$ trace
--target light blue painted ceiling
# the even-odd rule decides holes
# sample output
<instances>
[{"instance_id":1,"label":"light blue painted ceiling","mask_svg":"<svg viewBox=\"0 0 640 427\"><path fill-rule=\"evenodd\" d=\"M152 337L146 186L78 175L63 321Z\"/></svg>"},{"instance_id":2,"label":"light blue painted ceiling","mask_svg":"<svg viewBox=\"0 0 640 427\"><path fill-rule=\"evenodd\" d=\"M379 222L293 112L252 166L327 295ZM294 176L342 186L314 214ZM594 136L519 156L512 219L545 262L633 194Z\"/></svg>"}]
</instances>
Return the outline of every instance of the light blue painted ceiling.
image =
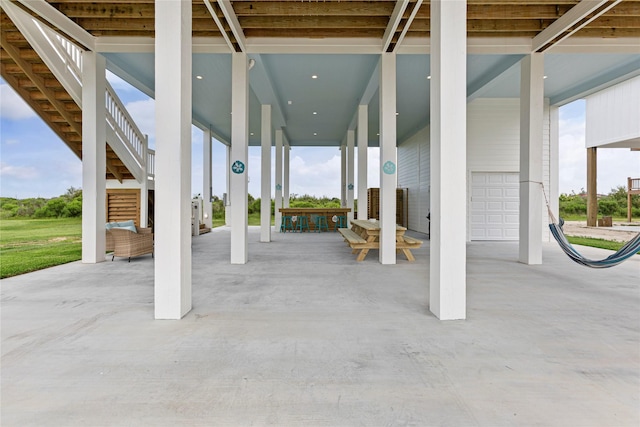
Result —
<instances>
[{"instance_id":1,"label":"light blue painted ceiling","mask_svg":"<svg viewBox=\"0 0 640 427\"><path fill-rule=\"evenodd\" d=\"M251 145L260 145L261 102L273 104L273 119L277 126L282 126L291 146L337 146L342 143L367 86L372 77L376 83L378 76L372 76L378 62L378 55L300 54L263 54L249 56L257 62L250 72L251 87L249 123ZM640 52L636 54L545 54L545 95L551 103L560 105L609 84L640 74ZM203 128L211 128L218 139L229 143L231 130L231 54L193 54L193 122ZM430 55L397 55L397 141L401 142L429 123ZM487 55L468 55L467 87L470 100L479 97L519 97L520 61L522 55ZM154 54L105 54L113 72L151 96L154 90ZM369 102L369 140L371 146L378 146L379 98L377 91Z\"/></svg>"}]
</instances>

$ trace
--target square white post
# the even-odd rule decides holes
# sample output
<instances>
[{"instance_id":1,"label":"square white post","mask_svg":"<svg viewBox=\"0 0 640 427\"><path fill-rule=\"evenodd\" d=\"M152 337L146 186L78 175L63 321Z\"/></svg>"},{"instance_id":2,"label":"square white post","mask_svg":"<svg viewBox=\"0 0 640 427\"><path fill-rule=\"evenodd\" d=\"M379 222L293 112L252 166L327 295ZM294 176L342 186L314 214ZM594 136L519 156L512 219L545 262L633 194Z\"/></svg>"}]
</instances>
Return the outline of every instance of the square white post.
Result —
<instances>
[{"instance_id":1,"label":"square white post","mask_svg":"<svg viewBox=\"0 0 640 427\"><path fill-rule=\"evenodd\" d=\"M275 134L275 202L274 206L275 214L275 226L279 231L281 224L282 214L279 209L283 207L282 186L282 179L283 173L282 169L283 149L283 133L282 129L276 129Z\"/></svg>"},{"instance_id":2,"label":"square white post","mask_svg":"<svg viewBox=\"0 0 640 427\"><path fill-rule=\"evenodd\" d=\"M380 194L380 243L379 260L381 264L396 264L396 196L397 174L396 125L396 53L383 53L381 57L380 78Z\"/></svg>"},{"instance_id":3,"label":"square white post","mask_svg":"<svg viewBox=\"0 0 640 427\"><path fill-rule=\"evenodd\" d=\"M272 114L271 105L262 105L261 116L261 233L260 242L271 242L271 147L272 143L271 138L271 116Z\"/></svg>"},{"instance_id":4,"label":"square white post","mask_svg":"<svg viewBox=\"0 0 640 427\"><path fill-rule=\"evenodd\" d=\"M231 135L232 139L231 150L231 175L230 179L231 195L231 264L245 264L248 259L248 178L247 164L248 160L248 123L249 97L248 74L248 62L246 53L232 53L232 124Z\"/></svg>"},{"instance_id":5,"label":"square white post","mask_svg":"<svg viewBox=\"0 0 640 427\"><path fill-rule=\"evenodd\" d=\"M364 220L368 219L368 177L367 173L368 163L368 105L359 105L358 109L357 134L358 156L358 192L357 194L358 206L357 219Z\"/></svg>"},{"instance_id":6,"label":"square white post","mask_svg":"<svg viewBox=\"0 0 640 427\"><path fill-rule=\"evenodd\" d=\"M287 209L290 205L290 155L291 147L287 144L284 148L284 174L283 181L284 179L283 192L283 206Z\"/></svg>"},{"instance_id":7,"label":"square white post","mask_svg":"<svg viewBox=\"0 0 640 427\"><path fill-rule=\"evenodd\" d=\"M106 237L105 233L106 211L106 81L105 73L106 61L102 55L87 50L83 55L83 66L82 75L83 79L82 94L83 101L82 116L82 150L83 154L82 163L82 185L83 193L82 216L82 263L97 263L105 260Z\"/></svg>"},{"instance_id":8,"label":"square white post","mask_svg":"<svg viewBox=\"0 0 640 427\"><path fill-rule=\"evenodd\" d=\"M348 162L347 167L347 207L352 210L347 214L348 224L350 228L350 221L354 219L354 188L355 190L354 182L355 172L354 174L355 162L354 156L355 152L354 146L355 142L355 130L347 130L347 158Z\"/></svg>"},{"instance_id":9,"label":"square white post","mask_svg":"<svg viewBox=\"0 0 640 427\"><path fill-rule=\"evenodd\" d=\"M550 137L549 160L549 189L547 192L547 196L551 210L557 219L559 216L559 107L555 106L550 106ZM543 218L548 218L548 213L545 217L545 210L543 206ZM549 241L553 239L551 233L547 234Z\"/></svg>"},{"instance_id":10,"label":"square white post","mask_svg":"<svg viewBox=\"0 0 640 427\"><path fill-rule=\"evenodd\" d=\"M431 227L430 260L430 309L440 320L466 319L466 313L466 163L466 22L466 1L432 0L431 5L431 145Z\"/></svg>"},{"instance_id":11,"label":"square white post","mask_svg":"<svg viewBox=\"0 0 640 427\"><path fill-rule=\"evenodd\" d=\"M192 83L192 49L191 38L192 6L190 0L172 1L156 0L155 5L156 140L155 231L155 319L180 319L192 308L191 282L191 139Z\"/></svg>"},{"instance_id":12,"label":"square white post","mask_svg":"<svg viewBox=\"0 0 640 427\"><path fill-rule=\"evenodd\" d=\"M149 159L148 152L148 135L144 135L144 144L142 149L143 153L142 152L143 164L142 163L143 178L141 183L140 198L140 227L144 228L148 227L148 193L149 181L148 177L149 167L148 163Z\"/></svg>"},{"instance_id":13,"label":"square white post","mask_svg":"<svg viewBox=\"0 0 640 427\"><path fill-rule=\"evenodd\" d=\"M535 266L542 263L542 190L543 166L542 162L543 142L544 83L544 53L532 53L521 60L520 123L520 200L519 223L519 262Z\"/></svg>"},{"instance_id":14,"label":"square white post","mask_svg":"<svg viewBox=\"0 0 640 427\"><path fill-rule=\"evenodd\" d=\"M211 131L208 129L203 131L203 211L204 223L205 227L212 228L212 138Z\"/></svg>"},{"instance_id":15,"label":"square white post","mask_svg":"<svg viewBox=\"0 0 640 427\"><path fill-rule=\"evenodd\" d=\"M231 147L228 145L226 145L225 154L226 159L225 166L225 171L226 181L225 188L226 200L224 200L225 218L225 225L229 227L231 226L231 201L230 197L231 193L231 183L230 185L231 177L231 171L230 167L231 163Z\"/></svg>"},{"instance_id":16,"label":"square white post","mask_svg":"<svg viewBox=\"0 0 640 427\"><path fill-rule=\"evenodd\" d=\"M340 146L341 158L341 206L346 207L346 190L347 168L347 163L346 148L345 144Z\"/></svg>"}]
</instances>

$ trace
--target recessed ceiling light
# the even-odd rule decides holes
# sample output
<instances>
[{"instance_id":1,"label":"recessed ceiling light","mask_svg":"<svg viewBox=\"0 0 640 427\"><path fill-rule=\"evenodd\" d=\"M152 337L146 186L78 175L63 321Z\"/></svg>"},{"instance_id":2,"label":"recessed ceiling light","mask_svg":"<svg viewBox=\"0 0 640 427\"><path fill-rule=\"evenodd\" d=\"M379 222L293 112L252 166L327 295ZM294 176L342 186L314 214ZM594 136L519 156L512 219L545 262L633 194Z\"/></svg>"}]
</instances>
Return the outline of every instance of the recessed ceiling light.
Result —
<instances>
[{"instance_id":1,"label":"recessed ceiling light","mask_svg":"<svg viewBox=\"0 0 640 427\"><path fill-rule=\"evenodd\" d=\"M549 76L545 75L544 74L543 79L547 79L548 77Z\"/></svg>"},{"instance_id":2,"label":"recessed ceiling light","mask_svg":"<svg viewBox=\"0 0 640 427\"><path fill-rule=\"evenodd\" d=\"M252 132L249 134L252 136L254 136L254 133Z\"/></svg>"},{"instance_id":3,"label":"recessed ceiling light","mask_svg":"<svg viewBox=\"0 0 640 427\"><path fill-rule=\"evenodd\" d=\"M380 136L380 133L377 133L377 136Z\"/></svg>"},{"instance_id":4,"label":"recessed ceiling light","mask_svg":"<svg viewBox=\"0 0 640 427\"><path fill-rule=\"evenodd\" d=\"M427 78L428 79L430 80L431 79L431 75L428 75Z\"/></svg>"},{"instance_id":5,"label":"recessed ceiling light","mask_svg":"<svg viewBox=\"0 0 640 427\"><path fill-rule=\"evenodd\" d=\"M399 114L398 112L395 113L397 117Z\"/></svg>"},{"instance_id":6,"label":"recessed ceiling light","mask_svg":"<svg viewBox=\"0 0 640 427\"><path fill-rule=\"evenodd\" d=\"M196 77L198 80L202 80L203 78L204 77L200 75L196 75Z\"/></svg>"},{"instance_id":7,"label":"recessed ceiling light","mask_svg":"<svg viewBox=\"0 0 640 427\"><path fill-rule=\"evenodd\" d=\"M316 79L319 77L316 75L312 75L312 79Z\"/></svg>"},{"instance_id":8,"label":"recessed ceiling light","mask_svg":"<svg viewBox=\"0 0 640 427\"><path fill-rule=\"evenodd\" d=\"M318 114L315 110L313 113L313 115L317 115Z\"/></svg>"},{"instance_id":9,"label":"recessed ceiling light","mask_svg":"<svg viewBox=\"0 0 640 427\"><path fill-rule=\"evenodd\" d=\"M290 100L288 100L288 105L292 105L292 101Z\"/></svg>"},{"instance_id":10,"label":"recessed ceiling light","mask_svg":"<svg viewBox=\"0 0 640 427\"><path fill-rule=\"evenodd\" d=\"M316 136L318 135L317 132L314 132L313 135Z\"/></svg>"}]
</instances>

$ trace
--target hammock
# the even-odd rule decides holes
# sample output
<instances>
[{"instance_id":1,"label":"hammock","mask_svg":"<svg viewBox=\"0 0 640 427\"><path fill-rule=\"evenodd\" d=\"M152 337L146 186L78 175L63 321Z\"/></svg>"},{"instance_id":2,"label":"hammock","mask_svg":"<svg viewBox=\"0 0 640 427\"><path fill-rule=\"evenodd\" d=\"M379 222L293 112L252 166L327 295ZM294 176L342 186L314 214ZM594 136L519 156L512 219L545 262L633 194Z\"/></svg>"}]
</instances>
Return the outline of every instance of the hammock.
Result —
<instances>
[{"instance_id":1,"label":"hammock","mask_svg":"<svg viewBox=\"0 0 640 427\"><path fill-rule=\"evenodd\" d=\"M562 227L565 221L561 218L557 221L551 209L547 195L544 186L542 182L538 182L541 186L544 197L547 207L550 220L549 227L552 234L563 251L575 262L584 266L595 268L607 268L615 266L621 263L640 251L640 232L616 252L605 259L599 260L593 260L586 258L582 255L573 247L564 234Z\"/></svg>"},{"instance_id":2,"label":"hammock","mask_svg":"<svg viewBox=\"0 0 640 427\"><path fill-rule=\"evenodd\" d=\"M605 259L599 260L592 260L584 257L570 244L563 232L562 228L562 224L557 224L555 221L549 224L550 231L563 251L575 262L582 265L593 268L607 268L615 266L621 263L640 251L640 233L628 242L619 250Z\"/></svg>"}]
</instances>

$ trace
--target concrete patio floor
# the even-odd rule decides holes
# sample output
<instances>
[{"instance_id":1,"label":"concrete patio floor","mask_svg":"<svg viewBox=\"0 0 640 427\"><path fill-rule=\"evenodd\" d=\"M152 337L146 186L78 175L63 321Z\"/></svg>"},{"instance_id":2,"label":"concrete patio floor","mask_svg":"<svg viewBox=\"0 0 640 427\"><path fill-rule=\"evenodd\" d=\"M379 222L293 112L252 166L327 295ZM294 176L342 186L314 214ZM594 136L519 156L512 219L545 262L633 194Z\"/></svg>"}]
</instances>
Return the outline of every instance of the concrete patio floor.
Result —
<instances>
[{"instance_id":1,"label":"concrete patio floor","mask_svg":"<svg viewBox=\"0 0 640 427\"><path fill-rule=\"evenodd\" d=\"M552 243L544 245L543 266L527 266L517 262L517 243L468 243L467 320L441 322L428 311L428 244L415 253L416 262L410 263L399 256L397 265L380 266L376 250L359 264L337 233L273 234L273 243L259 243L259 230L250 228L249 264L229 265L229 230L223 228L193 239L193 310L181 321L153 320L153 261L149 256L90 265L76 262L2 281L1 426L13 426L489 426L640 426L640 256L612 269L592 270L573 263ZM585 248L584 252L598 258L608 252Z\"/></svg>"}]
</instances>

